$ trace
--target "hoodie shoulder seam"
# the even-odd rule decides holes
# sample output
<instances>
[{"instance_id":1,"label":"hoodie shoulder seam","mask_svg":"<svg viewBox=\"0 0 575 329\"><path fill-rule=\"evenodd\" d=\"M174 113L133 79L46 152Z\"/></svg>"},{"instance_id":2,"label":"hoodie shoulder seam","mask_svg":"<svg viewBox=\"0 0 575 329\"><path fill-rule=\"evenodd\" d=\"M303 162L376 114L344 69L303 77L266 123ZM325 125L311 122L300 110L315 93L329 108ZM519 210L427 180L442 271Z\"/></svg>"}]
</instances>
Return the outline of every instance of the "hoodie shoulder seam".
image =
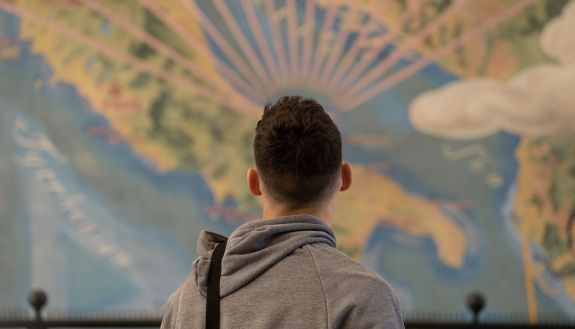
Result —
<instances>
[{"instance_id":1,"label":"hoodie shoulder seam","mask_svg":"<svg viewBox=\"0 0 575 329\"><path fill-rule=\"evenodd\" d=\"M173 327L174 329L178 327L178 318L181 307L182 295L182 291L180 290L179 289L178 294L177 307L175 316L173 324L175 325Z\"/></svg>"},{"instance_id":2,"label":"hoodie shoulder seam","mask_svg":"<svg viewBox=\"0 0 575 329\"><path fill-rule=\"evenodd\" d=\"M309 246L306 245L304 246L306 250L310 255L314 264L316 271L317 274L321 285L324 298L325 307L326 321L326 328L329 328L329 319L328 306L326 294L324 284L316 261L312 251L310 250Z\"/></svg>"}]
</instances>

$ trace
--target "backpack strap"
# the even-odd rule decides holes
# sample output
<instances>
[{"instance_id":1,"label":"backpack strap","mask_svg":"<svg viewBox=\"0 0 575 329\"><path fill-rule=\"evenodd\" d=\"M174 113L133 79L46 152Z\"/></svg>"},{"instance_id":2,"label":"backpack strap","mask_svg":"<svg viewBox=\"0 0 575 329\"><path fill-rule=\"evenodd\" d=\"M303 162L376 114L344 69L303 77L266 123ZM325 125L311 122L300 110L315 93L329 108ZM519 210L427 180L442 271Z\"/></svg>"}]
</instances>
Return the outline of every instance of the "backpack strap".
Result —
<instances>
[{"instance_id":1,"label":"backpack strap","mask_svg":"<svg viewBox=\"0 0 575 329\"><path fill-rule=\"evenodd\" d=\"M226 241L218 244L212 253L209 269L207 284L206 311L206 329L220 329L220 286L221 264L226 246Z\"/></svg>"}]
</instances>

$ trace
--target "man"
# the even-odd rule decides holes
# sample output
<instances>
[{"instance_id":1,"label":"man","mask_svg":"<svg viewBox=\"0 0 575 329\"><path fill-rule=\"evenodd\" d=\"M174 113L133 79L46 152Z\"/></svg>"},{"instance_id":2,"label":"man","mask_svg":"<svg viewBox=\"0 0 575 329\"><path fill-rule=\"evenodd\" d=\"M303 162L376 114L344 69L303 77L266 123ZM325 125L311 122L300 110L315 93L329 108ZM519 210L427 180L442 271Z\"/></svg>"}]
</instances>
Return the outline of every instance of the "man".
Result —
<instances>
[{"instance_id":1,"label":"man","mask_svg":"<svg viewBox=\"0 0 575 329\"><path fill-rule=\"evenodd\" d=\"M228 239L218 234L202 231L198 243L199 258L194 262L192 273L169 299L161 328L204 328L206 324L206 293L211 257L216 246L226 247L221 264L220 301L221 314L217 318L222 328L384 328L389 329L404 328L397 299L389 285L375 273L336 249L335 235L328 225L332 220L337 191L347 191L352 183L351 165L342 162L342 144L339 130L320 104L313 100L295 96L280 98L275 104L266 106L262 119L258 122L253 146L256 166L247 171L247 185L252 194L263 199L263 220L246 223L233 232Z\"/></svg>"}]
</instances>

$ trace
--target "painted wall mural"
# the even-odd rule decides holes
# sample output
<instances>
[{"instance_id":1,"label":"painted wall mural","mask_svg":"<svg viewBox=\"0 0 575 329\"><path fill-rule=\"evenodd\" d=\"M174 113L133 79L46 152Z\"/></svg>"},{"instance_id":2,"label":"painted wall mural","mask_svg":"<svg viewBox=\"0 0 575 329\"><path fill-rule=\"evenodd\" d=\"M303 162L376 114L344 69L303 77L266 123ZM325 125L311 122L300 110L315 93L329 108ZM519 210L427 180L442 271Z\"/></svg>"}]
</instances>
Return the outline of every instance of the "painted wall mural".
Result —
<instances>
[{"instance_id":1,"label":"painted wall mural","mask_svg":"<svg viewBox=\"0 0 575 329\"><path fill-rule=\"evenodd\" d=\"M463 313L466 293L481 290L488 299L488 316L521 316L531 320L575 314L575 74L575 1L557 0L363 0L165 0L0 0L0 310L23 309L29 290L40 286L50 294L49 310L79 311L131 309L159 311L167 296L189 272L199 230L208 229L227 234L243 222L258 218L261 205L245 189L245 171L251 164L251 141L263 104L285 94L311 95L325 104L343 132L345 157L354 167L354 188L341 195L334 225L340 249L382 274L396 288L405 314Z\"/></svg>"}]
</instances>

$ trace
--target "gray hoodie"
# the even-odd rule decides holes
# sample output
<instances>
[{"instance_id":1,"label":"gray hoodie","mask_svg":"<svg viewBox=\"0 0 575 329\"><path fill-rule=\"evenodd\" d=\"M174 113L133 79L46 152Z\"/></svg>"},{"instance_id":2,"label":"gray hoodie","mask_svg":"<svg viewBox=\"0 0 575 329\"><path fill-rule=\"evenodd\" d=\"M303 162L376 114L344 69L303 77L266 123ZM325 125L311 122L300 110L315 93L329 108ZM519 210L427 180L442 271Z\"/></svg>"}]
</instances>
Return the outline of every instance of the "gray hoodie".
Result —
<instances>
[{"instance_id":1,"label":"gray hoodie","mask_svg":"<svg viewBox=\"0 0 575 329\"><path fill-rule=\"evenodd\" d=\"M318 218L307 215L299 215L246 223L235 230L229 238L222 262L220 290L221 300L221 328L355 328L384 328L389 329L404 328L397 300L389 284L374 272L353 260L335 248L336 242L333 231ZM206 285L211 254L217 244L226 240L224 236L202 230L198 242L198 257L193 264L192 272L168 300L161 328L189 329L205 327L205 305Z\"/></svg>"}]
</instances>

